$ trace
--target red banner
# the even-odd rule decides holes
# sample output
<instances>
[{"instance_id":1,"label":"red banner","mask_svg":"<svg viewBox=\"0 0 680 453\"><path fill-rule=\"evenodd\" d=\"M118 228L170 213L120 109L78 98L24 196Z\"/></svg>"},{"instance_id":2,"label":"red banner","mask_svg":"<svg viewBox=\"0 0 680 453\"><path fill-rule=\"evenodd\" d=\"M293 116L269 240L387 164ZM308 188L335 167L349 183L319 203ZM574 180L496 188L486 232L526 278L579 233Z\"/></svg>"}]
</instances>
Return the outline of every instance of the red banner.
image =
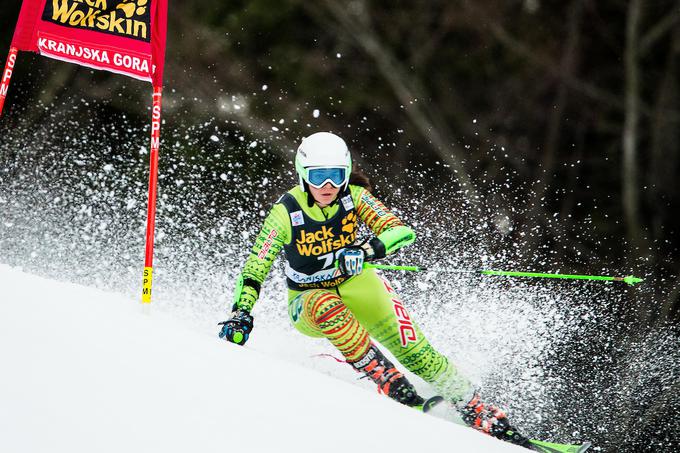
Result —
<instances>
[{"instance_id":1,"label":"red banner","mask_svg":"<svg viewBox=\"0 0 680 453\"><path fill-rule=\"evenodd\" d=\"M149 81L158 87L162 86L166 34L167 0L24 0L11 45L20 50L37 52L49 57L98 69L102 69Z\"/></svg>"}]
</instances>

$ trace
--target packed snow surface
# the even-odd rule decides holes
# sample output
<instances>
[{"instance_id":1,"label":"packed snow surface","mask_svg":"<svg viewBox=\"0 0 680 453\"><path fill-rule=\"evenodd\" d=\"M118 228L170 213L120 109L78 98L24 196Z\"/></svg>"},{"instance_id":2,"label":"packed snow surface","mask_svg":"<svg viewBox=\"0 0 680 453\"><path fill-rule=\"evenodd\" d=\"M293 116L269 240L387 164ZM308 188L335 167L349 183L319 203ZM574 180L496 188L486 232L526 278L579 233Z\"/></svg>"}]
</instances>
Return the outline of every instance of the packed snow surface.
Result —
<instances>
[{"instance_id":1,"label":"packed snow surface","mask_svg":"<svg viewBox=\"0 0 680 453\"><path fill-rule=\"evenodd\" d=\"M521 452L525 450L499 441L454 424L399 405L364 388L281 359L257 347L278 339L258 331L258 342L240 347L218 340L215 331L203 331L186 322L155 310L153 304L146 313L137 301L84 286L44 279L0 264L0 452L38 452L193 452L216 451L273 452L423 451L428 452Z\"/></svg>"}]
</instances>

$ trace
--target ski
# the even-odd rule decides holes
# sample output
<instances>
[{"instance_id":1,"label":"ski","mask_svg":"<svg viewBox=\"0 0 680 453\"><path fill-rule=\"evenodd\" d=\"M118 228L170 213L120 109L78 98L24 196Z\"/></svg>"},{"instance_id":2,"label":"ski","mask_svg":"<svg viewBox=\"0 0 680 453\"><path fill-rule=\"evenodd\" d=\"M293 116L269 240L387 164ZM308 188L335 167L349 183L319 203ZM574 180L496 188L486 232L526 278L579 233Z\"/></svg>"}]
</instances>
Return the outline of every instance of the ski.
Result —
<instances>
[{"instance_id":1,"label":"ski","mask_svg":"<svg viewBox=\"0 0 680 453\"><path fill-rule=\"evenodd\" d=\"M512 428L505 432L505 438L498 438L500 440L541 453L586 453L593 445L589 442L585 442L581 444L562 444L543 441L527 438ZM436 395L424 400L421 404L410 407L424 413L427 413L447 400L440 395ZM461 425L462 421L449 420ZM443 418L433 413L429 414L439 418ZM336 359L339 363L342 360Z\"/></svg>"},{"instance_id":2,"label":"ski","mask_svg":"<svg viewBox=\"0 0 680 453\"><path fill-rule=\"evenodd\" d=\"M510 429L505 433L505 437L499 438L500 440L532 450L541 453L586 453L592 446L590 442L585 442L581 444L565 444L555 443L532 439L525 437L514 429ZM425 400L421 405L413 407L427 414L432 409L436 407L446 400L442 397L437 395Z\"/></svg>"},{"instance_id":3,"label":"ski","mask_svg":"<svg viewBox=\"0 0 680 453\"><path fill-rule=\"evenodd\" d=\"M589 441L579 445L565 444L553 443L531 439L529 441L532 445L533 450L543 453L585 453L592 445Z\"/></svg>"}]
</instances>

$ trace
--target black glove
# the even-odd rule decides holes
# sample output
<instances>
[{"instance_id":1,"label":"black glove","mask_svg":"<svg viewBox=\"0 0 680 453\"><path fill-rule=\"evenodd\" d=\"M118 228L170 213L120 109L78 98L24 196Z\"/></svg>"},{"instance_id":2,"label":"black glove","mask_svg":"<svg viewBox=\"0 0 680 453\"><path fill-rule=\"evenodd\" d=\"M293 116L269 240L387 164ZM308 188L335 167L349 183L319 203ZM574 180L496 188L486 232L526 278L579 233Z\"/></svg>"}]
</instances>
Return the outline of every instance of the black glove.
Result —
<instances>
[{"instance_id":1,"label":"black glove","mask_svg":"<svg viewBox=\"0 0 680 453\"><path fill-rule=\"evenodd\" d=\"M344 274L348 276L356 275L362 272L364 263L386 257L386 252L385 247L381 240L375 237L359 245L348 246L339 253L337 257L339 270Z\"/></svg>"},{"instance_id":2,"label":"black glove","mask_svg":"<svg viewBox=\"0 0 680 453\"><path fill-rule=\"evenodd\" d=\"M245 344L249 337L249 335L253 328L253 317L246 311L242 309L237 309L233 311L230 319L217 324L223 326L219 333L219 337L236 344L241 345Z\"/></svg>"}]
</instances>

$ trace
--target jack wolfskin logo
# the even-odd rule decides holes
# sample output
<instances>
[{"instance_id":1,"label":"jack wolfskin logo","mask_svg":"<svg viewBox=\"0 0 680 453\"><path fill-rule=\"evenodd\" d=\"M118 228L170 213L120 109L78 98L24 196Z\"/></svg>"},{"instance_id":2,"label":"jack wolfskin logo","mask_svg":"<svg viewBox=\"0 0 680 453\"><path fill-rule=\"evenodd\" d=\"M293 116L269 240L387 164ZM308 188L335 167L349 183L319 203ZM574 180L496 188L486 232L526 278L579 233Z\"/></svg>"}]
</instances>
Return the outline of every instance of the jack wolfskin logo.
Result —
<instances>
[{"instance_id":1,"label":"jack wolfskin logo","mask_svg":"<svg viewBox=\"0 0 680 453\"><path fill-rule=\"evenodd\" d=\"M297 238L295 238L295 244L299 254L303 256L318 256L330 253L352 244L356 238L356 232L347 234L341 233L336 235L333 229L335 227L329 227L322 225L320 229L308 231L301 229Z\"/></svg>"},{"instance_id":2,"label":"jack wolfskin logo","mask_svg":"<svg viewBox=\"0 0 680 453\"><path fill-rule=\"evenodd\" d=\"M42 19L59 25L74 28L85 29L150 42L150 0L47 0L42 15Z\"/></svg>"}]
</instances>

